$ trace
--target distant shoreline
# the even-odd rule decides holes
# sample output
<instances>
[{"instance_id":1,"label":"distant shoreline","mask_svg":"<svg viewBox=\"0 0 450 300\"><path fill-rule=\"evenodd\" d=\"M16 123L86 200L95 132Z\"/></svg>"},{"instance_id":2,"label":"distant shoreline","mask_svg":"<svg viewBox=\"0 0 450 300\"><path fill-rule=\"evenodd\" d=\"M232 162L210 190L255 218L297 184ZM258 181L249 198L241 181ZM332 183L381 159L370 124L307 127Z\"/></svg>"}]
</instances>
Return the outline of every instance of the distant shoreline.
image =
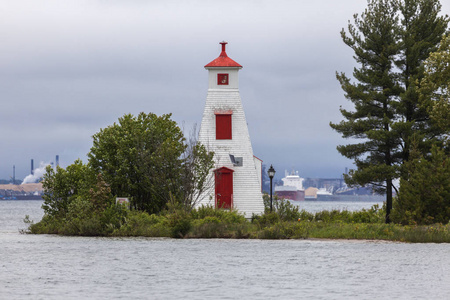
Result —
<instances>
[{"instance_id":1,"label":"distant shoreline","mask_svg":"<svg viewBox=\"0 0 450 300\"><path fill-rule=\"evenodd\" d=\"M42 201L44 200L41 195L37 196L33 196L35 195L31 196L23 196L5 197L0 197L0 201L27 201L31 200L36 201ZM9 198L15 198L13 199L7 199Z\"/></svg>"}]
</instances>

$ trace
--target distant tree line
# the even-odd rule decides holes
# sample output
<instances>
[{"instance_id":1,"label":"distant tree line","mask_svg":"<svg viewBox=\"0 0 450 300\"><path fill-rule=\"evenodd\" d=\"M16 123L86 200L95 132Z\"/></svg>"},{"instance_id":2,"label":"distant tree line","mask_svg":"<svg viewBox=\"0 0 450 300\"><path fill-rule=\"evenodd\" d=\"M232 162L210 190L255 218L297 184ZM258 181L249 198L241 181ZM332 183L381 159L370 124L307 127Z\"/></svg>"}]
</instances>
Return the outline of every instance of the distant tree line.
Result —
<instances>
[{"instance_id":1,"label":"distant tree line","mask_svg":"<svg viewBox=\"0 0 450 300\"><path fill-rule=\"evenodd\" d=\"M361 143L356 143L337 146L338 151L344 156L353 160L357 168L344 177L349 185L364 185L371 184L377 187L380 192L386 192L386 222L419 223L449 222L450 212L449 127L450 41L448 27L449 17L440 15L441 6L439 0L369 0L366 10L361 15L355 14L353 22L349 22L347 30L342 30L341 35L345 44L352 48L357 66L353 72L354 82L343 73L337 73L337 77L346 96L354 105L354 110L340 109L345 120L329 125L345 138L361 139ZM396 190L393 181L400 178L400 189ZM393 189L398 195L393 204Z\"/></svg>"}]
</instances>

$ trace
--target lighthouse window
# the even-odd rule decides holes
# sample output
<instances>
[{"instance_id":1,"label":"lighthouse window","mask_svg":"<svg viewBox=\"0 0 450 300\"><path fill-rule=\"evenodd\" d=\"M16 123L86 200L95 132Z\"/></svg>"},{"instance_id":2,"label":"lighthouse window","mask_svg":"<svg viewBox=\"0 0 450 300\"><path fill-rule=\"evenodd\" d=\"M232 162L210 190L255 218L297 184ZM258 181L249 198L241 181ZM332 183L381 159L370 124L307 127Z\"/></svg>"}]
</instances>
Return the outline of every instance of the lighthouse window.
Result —
<instances>
[{"instance_id":1,"label":"lighthouse window","mask_svg":"<svg viewBox=\"0 0 450 300\"><path fill-rule=\"evenodd\" d=\"M232 139L232 115L230 114L216 114L216 139Z\"/></svg>"},{"instance_id":2,"label":"lighthouse window","mask_svg":"<svg viewBox=\"0 0 450 300\"><path fill-rule=\"evenodd\" d=\"M229 75L227 74L218 74L217 78L218 80L217 84L220 85L228 85L229 79Z\"/></svg>"}]
</instances>

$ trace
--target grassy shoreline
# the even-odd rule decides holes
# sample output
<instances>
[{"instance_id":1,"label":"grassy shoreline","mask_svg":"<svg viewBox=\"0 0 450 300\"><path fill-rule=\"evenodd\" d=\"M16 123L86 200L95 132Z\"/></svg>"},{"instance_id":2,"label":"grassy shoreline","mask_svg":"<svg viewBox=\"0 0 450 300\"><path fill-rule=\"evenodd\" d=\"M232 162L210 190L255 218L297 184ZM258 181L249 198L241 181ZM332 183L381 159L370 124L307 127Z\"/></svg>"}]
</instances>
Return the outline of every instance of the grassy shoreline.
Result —
<instances>
[{"instance_id":1,"label":"grassy shoreline","mask_svg":"<svg viewBox=\"0 0 450 300\"><path fill-rule=\"evenodd\" d=\"M29 225L28 233L37 234L49 234L116 237L158 237L181 238L271 239L317 239L340 240L374 240L419 243L450 243L450 224L418 225L383 224L383 210L376 208L354 212L333 210L320 212L313 214L303 211L297 211L295 215L283 214L279 211L275 213L267 213L261 216L254 216L250 222L236 211L224 211L207 207L186 212L182 210L168 211L159 215L150 215L144 212L136 211L125 211L122 219L116 219L115 223L110 220L102 221L102 216L93 214L88 218L57 218L46 215L39 223Z\"/></svg>"}]
</instances>

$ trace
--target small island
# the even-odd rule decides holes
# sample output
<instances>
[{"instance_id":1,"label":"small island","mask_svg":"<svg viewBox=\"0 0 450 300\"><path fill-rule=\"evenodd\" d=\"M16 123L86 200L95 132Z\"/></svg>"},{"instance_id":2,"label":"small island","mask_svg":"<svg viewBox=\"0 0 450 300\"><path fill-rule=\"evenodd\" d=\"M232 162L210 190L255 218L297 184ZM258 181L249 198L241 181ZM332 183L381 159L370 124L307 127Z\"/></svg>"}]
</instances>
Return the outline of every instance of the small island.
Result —
<instances>
[{"instance_id":1,"label":"small island","mask_svg":"<svg viewBox=\"0 0 450 300\"><path fill-rule=\"evenodd\" d=\"M345 138L362 139L360 143L336 146L343 156L354 160L356 168L344 176L347 184L359 186L371 185L386 195L385 206L359 211L324 211L313 214L301 210L285 199L275 199L273 207L268 205L268 195L261 196L257 175L260 164L253 154L238 89L237 71L243 67L227 56L223 42L220 56L204 67L209 70L209 88L201 130L187 139L169 114L158 116L152 113L128 114L93 136L93 145L88 155L88 164L78 160L65 169L48 167L42 181L45 216L41 221L29 227L29 233L105 236L141 236L187 238L231 238L286 239L294 238L369 239L409 242L450 242L450 221L449 103L450 93L448 87L450 36L446 34L449 18L417 11L427 21L407 28L395 18L398 9L380 2L369 2L367 10L349 23L347 32L343 29L341 33L344 43L354 50L356 61L360 66L354 70L355 83L342 72L336 75L346 96L354 105L355 111L340 109L345 120L329 125ZM425 44L415 32L420 32L428 38ZM116 203L116 198L126 198L125 203ZM427 30L431 23L435 29L431 34ZM399 189L393 183L399 179Z\"/></svg>"},{"instance_id":2,"label":"small island","mask_svg":"<svg viewBox=\"0 0 450 300\"><path fill-rule=\"evenodd\" d=\"M89 161L86 165L79 159L66 168L48 166L42 181L44 203L42 207L45 213L41 221L34 223L26 217L24 221L30 223L27 233L93 236L127 237L132 236L186 238L238 238L261 239L307 239L311 238L384 240L404 242L450 242L450 226L447 221L435 223L430 217L421 224L415 223L413 218L409 224L401 224L402 216L397 217L394 209L392 213L394 223L385 224L386 207L375 206L370 209L353 212L336 210L311 213L301 210L289 201L274 196L272 210L268 193L263 195L264 213L248 216L235 209L227 209L206 205L198 205L198 190L207 188L210 183L206 179L213 162L213 155L194 140L189 145L183 137L180 129L167 115L161 116L141 113L138 117L127 115L119 119L118 123L101 130L94 137L94 144L89 155ZM150 133L159 132L150 138L143 138ZM128 201L117 201L118 196L128 199ZM147 145L143 140L152 142Z\"/></svg>"}]
</instances>

